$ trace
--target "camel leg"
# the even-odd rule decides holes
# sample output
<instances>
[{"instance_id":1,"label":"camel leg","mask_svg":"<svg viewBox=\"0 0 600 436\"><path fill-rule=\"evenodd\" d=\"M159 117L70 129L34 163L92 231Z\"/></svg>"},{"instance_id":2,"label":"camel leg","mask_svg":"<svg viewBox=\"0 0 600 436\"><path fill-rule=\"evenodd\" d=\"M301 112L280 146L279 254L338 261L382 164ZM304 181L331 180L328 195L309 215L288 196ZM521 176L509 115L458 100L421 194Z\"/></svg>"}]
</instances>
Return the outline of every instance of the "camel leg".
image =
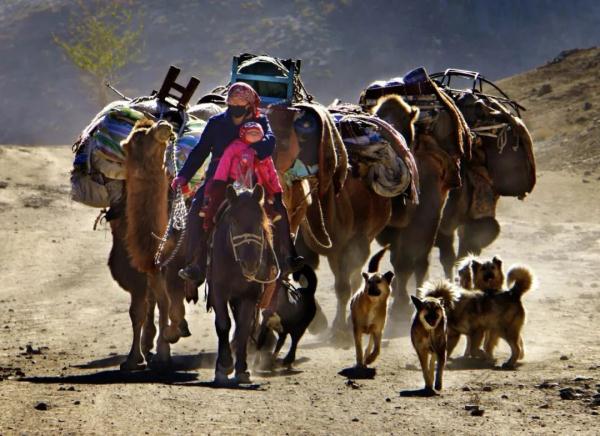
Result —
<instances>
[{"instance_id":1,"label":"camel leg","mask_svg":"<svg viewBox=\"0 0 600 436\"><path fill-rule=\"evenodd\" d=\"M212 304L215 312L215 325L218 338L218 356L215 371L215 382L218 383L226 382L229 374L233 371L233 361L231 353L231 348L229 340L229 334L231 326L231 322L226 301L219 300Z\"/></svg>"},{"instance_id":2,"label":"camel leg","mask_svg":"<svg viewBox=\"0 0 600 436\"><path fill-rule=\"evenodd\" d=\"M154 314L156 303L154 296L151 292L147 292L147 311L142 333L142 353L148 362L151 356L151 351L154 346L154 340L157 331L154 320Z\"/></svg>"},{"instance_id":3,"label":"camel leg","mask_svg":"<svg viewBox=\"0 0 600 436\"><path fill-rule=\"evenodd\" d=\"M164 333L168 326L168 317L170 301L166 291L165 283L160 274L155 274L151 275L148 275L149 282L149 286L153 293L158 307L159 315L159 332L157 342L157 353L150 365L155 369L160 370L164 370L171 366L171 362L170 347L169 342L164 338Z\"/></svg>"},{"instance_id":4,"label":"camel leg","mask_svg":"<svg viewBox=\"0 0 600 436\"><path fill-rule=\"evenodd\" d=\"M409 302L409 296L407 287L409 278L412 274L413 268L413 264L412 257L405 250L405 246L396 237L391 245L390 258L395 274L392 283L392 294L394 298L389 310L388 332L393 332L400 325L402 325L410 319L412 312Z\"/></svg>"},{"instance_id":5,"label":"camel leg","mask_svg":"<svg viewBox=\"0 0 600 436\"><path fill-rule=\"evenodd\" d=\"M164 334L165 339L171 344L175 343L183 336L190 336L189 330L185 318L185 308L184 304L185 296L185 287L183 282L178 276L178 268L174 267L168 267L165 276L166 290L170 300L169 311L169 316L170 322Z\"/></svg>"},{"instance_id":6,"label":"camel leg","mask_svg":"<svg viewBox=\"0 0 600 436\"><path fill-rule=\"evenodd\" d=\"M490 217L473 220L469 220L459 228L459 251L458 256L461 258L471 253L475 255L481 254L482 249L490 245L498 236L500 232L500 226L495 218Z\"/></svg>"},{"instance_id":7,"label":"camel leg","mask_svg":"<svg viewBox=\"0 0 600 436\"><path fill-rule=\"evenodd\" d=\"M236 340L235 378L240 383L250 383L250 372L248 371L247 358L247 346L253 323L254 311L256 304L256 302L251 299L245 298L238 302L235 320L236 324L235 336Z\"/></svg>"},{"instance_id":8,"label":"camel leg","mask_svg":"<svg viewBox=\"0 0 600 436\"><path fill-rule=\"evenodd\" d=\"M456 253L454 247L454 233L448 234L444 234L438 231L435 244L439 249L440 261L443 267L446 278L452 280L453 278L453 269L457 259Z\"/></svg>"},{"instance_id":9,"label":"camel leg","mask_svg":"<svg viewBox=\"0 0 600 436\"><path fill-rule=\"evenodd\" d=\"M120 366L120 370L139 370L145 368L144 361L144 357L141 351L141 330L145 320L147 307L146 296L146 290L138 290L140 289L131 291L131 301L129 311L133 332L133 339L131 349L127 358Z\"/></svg>"},{"instance_id":10,"label":"camel leg","mask_svg":"<svg viewBox=\"0 0 600 436\"><path fill-rule=\"evenodd\" d=\"M447 358L451 358L450 357L460 338L460 333L459 333L455 331L448 331L447 336Z\"/></svg>"}]
</instances>

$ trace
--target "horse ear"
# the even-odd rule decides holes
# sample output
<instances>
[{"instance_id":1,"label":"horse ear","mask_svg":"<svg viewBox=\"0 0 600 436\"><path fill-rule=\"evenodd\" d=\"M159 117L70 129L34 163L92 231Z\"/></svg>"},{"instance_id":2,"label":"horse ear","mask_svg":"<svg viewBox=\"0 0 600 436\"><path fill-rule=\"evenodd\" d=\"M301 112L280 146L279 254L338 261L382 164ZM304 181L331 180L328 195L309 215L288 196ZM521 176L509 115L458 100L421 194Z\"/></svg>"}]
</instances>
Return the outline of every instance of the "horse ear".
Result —
<instances>
[{"instance_id":1,"label":"horse ear","mask_svg":"<svg viewBox=\"0 0 600 436\"><path fill-rule=\"evenodd\" d=\"M253 189L252 196L261 206L264 204L264 189L262 185L258 184L256 184Z\"/></svg>"},{"instance_id":2,"label":"horse ear","mask_svg":"<svg viewBox=\"0 0 600 436\"><path fill-rule=\"evenodd\" d=\"M237 199L237 192L236 192L234 187L230 184L228 186L227 184L226 197L227 201L231 204Z\"/></svg>"}]
</instances>

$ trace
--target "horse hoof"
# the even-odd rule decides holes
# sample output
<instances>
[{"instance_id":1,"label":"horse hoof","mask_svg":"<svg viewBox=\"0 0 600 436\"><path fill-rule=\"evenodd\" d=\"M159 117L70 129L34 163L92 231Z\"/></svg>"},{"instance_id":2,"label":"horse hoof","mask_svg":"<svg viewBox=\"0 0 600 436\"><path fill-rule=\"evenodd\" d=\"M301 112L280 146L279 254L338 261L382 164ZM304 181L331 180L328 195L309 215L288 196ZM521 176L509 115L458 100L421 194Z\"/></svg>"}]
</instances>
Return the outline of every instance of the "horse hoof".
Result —
<instances>
[{"instance_id":1,"label":"horse hoof","mask_svg":"<svg viewBox=\"0 0 600 436\"><path fill-rule=\"evenodd\" d=\"M143 363L140 363L133 361L126 360L120 364L120 370L123 371L129 372L130 371L138 371L146 369L146 364L142 362Z\"/></svg>"},{"instance_id":2,"label":"horse hoof","mask_svg":"<svg viewBox=\"0 0 600 436\"><path fill-rule=\"evenodd\" d=\"M192 335L189 329L189 327L187 322L184 318L179 324L179 333L181 337L189 337Z\"/></svg>"},{"instance_id":3,"label":"horse hoof","mask_svg":"<svg viewBox=\"0 0 600 436\"><path fill-rule=\"evenodd\" d=\"M249 370L244 372L238 373L235 376L235 381L240 384L247 384L251 383L250 374Z\"/></svg>"},{"instance_id":4,"label":"horse hoof","mask_svg":"<svg viewBox=\"0 0 600 436\"><path fill-rule=\"evenodd\" d=\"M227 375L221 372L218 371L215 373L214 384L219 385L225 385L229 384L229 380Z\"/></svg>"}]
</instances>

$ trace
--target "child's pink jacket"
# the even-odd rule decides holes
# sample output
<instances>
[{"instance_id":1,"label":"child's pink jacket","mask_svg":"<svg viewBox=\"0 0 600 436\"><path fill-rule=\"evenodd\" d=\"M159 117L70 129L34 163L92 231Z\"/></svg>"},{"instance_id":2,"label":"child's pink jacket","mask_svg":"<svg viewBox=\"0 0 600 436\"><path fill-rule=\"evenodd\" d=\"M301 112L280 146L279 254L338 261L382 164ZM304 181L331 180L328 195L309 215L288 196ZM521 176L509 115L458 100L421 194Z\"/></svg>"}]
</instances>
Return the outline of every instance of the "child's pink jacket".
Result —
<instances>
[{"instance_id":1,"label":"child's pink jacket","mask_svg":"<svg viewBox=\"0 0 600 436\"><path fill-rule=\"evenodd\" d=\"M220 160L213 179L226 182L229 180L238 180L242 174L241 171L245 164L242 160L245 154L248 157L249 163L253 168L257 183L261 184L269 195L281 193L282 189L279 180L272 158L270 157L260 161L255 157L256 151L239 138L230 143L225 150Z\"/></svg>"}]
</instances>

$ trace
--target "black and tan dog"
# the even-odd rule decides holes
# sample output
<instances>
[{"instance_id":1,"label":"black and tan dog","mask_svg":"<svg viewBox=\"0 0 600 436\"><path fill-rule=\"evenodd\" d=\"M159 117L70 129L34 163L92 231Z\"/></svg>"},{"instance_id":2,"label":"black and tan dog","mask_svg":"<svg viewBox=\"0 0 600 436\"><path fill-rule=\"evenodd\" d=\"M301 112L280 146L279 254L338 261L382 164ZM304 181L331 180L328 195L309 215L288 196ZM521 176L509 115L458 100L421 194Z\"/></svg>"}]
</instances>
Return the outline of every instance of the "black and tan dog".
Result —
<instances>
[{"instance_id":1,"label":"black and tan dog","mask_svg":"<svg viewBox=\"0 0 600 436\"><path fill-rule=\"evenodd\" d=\"M410 296L416 309L411 326L411 341L419 359L425 383L425 395L433 395L442 388L443 380L443 372L446 364L447 334L447 322L444 304L451 309L454 304L453 289L448 287L448 294L444 299L428 296L427 285L422 290L424 297ZM435 386L434 383L434 370L435 372Z\"/></svg>"},{"instance_id":2,"label":"black and tan dog","mask_svg":"<svg viewBox=\"0 0 600 436\"><path fill-rule=\"evenodd\" d=\"M495 344L499 338L506 340L511 349L511 357L501 366L505 368L514 368L517 360L522 358L524 354L523 343L521 332L525 322L526 312L521 299L523 294L532 287L533 275L529 268L525 266L512 266L507 275L507 283L511 288L497 292L488 292L477 290L469 290L459 289L458 299L448 314L447 356L450 356L462 333L471 338L473 346L480 345L485 332L489 332L489 339L486 344L486 348L492 345L491 349L486 350L486 354L491 354ZM430 296L437 297L448 301L448 295L456 295L456 287L449 282L442 282L426 294Z\"/></svg>"},{"instance_id":3,"label":"black and tan dog","mask_svg":"<svg viewBox=\"0 0 600 436\"><path fill-rule=\"evenodd\" d=\"M317 310L317 306L315 298L315 293L317 286L317 278L313 269L307 265L293 274L293 278L300 283L302 287L293 289L281 289L277 297L277 313L279 317L279 324L275 329L279 335L271 358L273 363L284 344L287 336L291 337L291 346L283 361L284 366L291 366L295 360L298 343L313 320ZM274 341L272 335L273 327L264 321L260 328L257 343L258 350L266 346L272 347Z\"/></svg>"},{"instance_id":4,"label":"black and tan dog","mask_svg":"<svg viewBox=\"0 0 600 436\"><path fill-rule=\"evenodd\" d=\"M374 362L380 352L382 336L387 314L387 303L390 293L390 286L394 273L389 271L382 275L378 273L380 260L389 246L385 246L371 258L368 268L368 274L363 272L364 288L356 293L352 298L350 304L356 353L356 367L363 367ZM369 342L364 354L362 347L362 334L369 335Z\"/></svg>"}]
</instances>

